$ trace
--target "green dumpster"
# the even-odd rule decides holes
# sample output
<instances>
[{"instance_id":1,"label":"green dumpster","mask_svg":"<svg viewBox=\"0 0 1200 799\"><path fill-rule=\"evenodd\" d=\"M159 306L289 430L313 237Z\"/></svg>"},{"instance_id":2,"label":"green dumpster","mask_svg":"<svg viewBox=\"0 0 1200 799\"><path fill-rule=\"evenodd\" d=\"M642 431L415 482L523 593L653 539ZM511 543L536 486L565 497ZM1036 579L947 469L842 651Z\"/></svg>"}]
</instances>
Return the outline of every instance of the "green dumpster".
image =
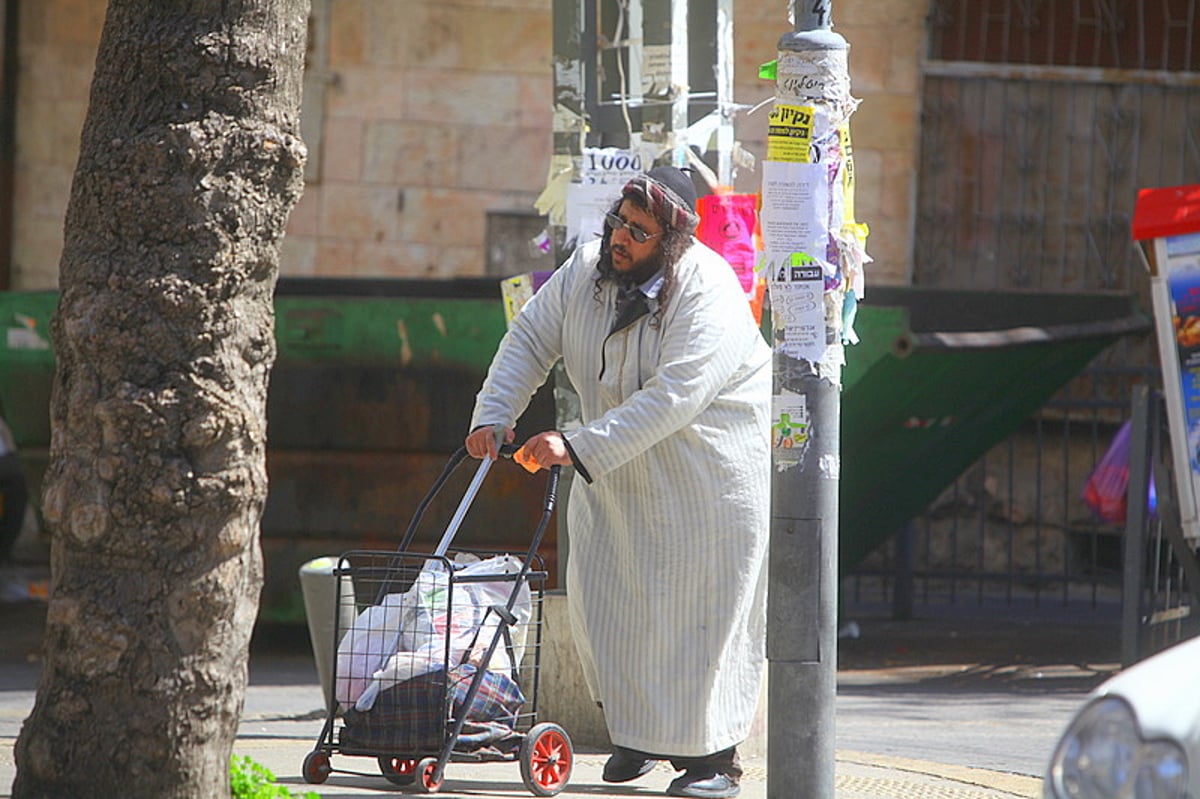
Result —
<instances>
[{"instance_id":1,"label":"green dumpster","mask_svg":"<svg viewBox=\"0 0 1200 799\"><path fill-rule=\"evenodd\" d=\"M476 393L495 348L506 327L498 282L493 279L420 280L282 279L275 298L277 354L269 391L267 465L271 485L261 524L266 573L261 614L265 619L304 622L303 598L295 575L311 559L357 547L390 548L398 544L413 512L464 437ZM47 333L58 292L0 292L0 323L7 329L6 346L0 349L0 406L14 433L33 498L38 496L47 464L50 437L48 407L54 364ZM472 508L459 540L472 546L526 549L542 509L544 482L513 466L494 469ZM422 541L436 542L474 470L462 467L428 507ZM524 437L554 426L553 399L548 389L538 393L517 432ZM547 541L548 570L554 575L553 527Z\"/></svg>"},{"instance_id":2,"label":"green dumpster","mask_svg":"<svg viewBox=\"0 0 1200 799\"><path fill-rule=\"evenodd\" d=\"M847 348L842 409L840 504L839 508L840 568L845 573L934 501L966 468L1009 435L1103 350L1124 335L1150 330L1150 318L1138 310L1131 296L1122 294L1061 294L963 291L914 287L870 288L855 325L862 343Z\"/></svg>"},{"instance_id":3,"label":"green dumpster","mask_svg":"<svg viewBox=\"0 0 1200 799\"><path fill-rule=\"evenodd\" d=\"M264 618L302 622L305 616L296 573L310 559L356 547L390 547L397 544L413 510L463 437L477 389L506 326L496 280L283 279L276 296L278 354L268 399L268 464L270 488L262 525L267 578L261 611ZM1056 295L876 287L859 310L856 328L863 342L848 349L844 375L840 527L842 569L850 569L932 501L966 468L1016 427L1119 336L1151 327L1126 294ZM35 498L45 471L49 440L48 401L54 363L46 332L58 296L54 292L0 292L0 320L8 332L0 354L0 405L14 432ZM461 535L477 544L524 548L541 506L543 483L517 468L493 470ZM552 392L544 387L519 425L518 440L555 425ZM432 525L449 517L462 491L450 483L425 514ZM544 545L550 575L556 574L554 539Z\"/></svg>"}]
</instances>

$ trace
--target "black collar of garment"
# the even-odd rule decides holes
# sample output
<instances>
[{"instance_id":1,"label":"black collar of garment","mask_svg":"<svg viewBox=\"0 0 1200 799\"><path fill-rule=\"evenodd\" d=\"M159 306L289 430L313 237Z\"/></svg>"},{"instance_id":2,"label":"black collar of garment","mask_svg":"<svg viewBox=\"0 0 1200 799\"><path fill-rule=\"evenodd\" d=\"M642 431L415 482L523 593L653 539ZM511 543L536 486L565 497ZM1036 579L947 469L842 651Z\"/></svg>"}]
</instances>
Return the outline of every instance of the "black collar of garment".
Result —
<instances>
[{"instance_id":1,"label":"black collar of garment","mask_svg":"<svg viewBox=\"0 0 1200 799\"><path fill-rule=\"evenodd\" d=\"M635 284L618 284L615 319L608 335L623 329L649 313L649 308L646 296L641 290L640 286Z\"/></svg>"}]
</instances>

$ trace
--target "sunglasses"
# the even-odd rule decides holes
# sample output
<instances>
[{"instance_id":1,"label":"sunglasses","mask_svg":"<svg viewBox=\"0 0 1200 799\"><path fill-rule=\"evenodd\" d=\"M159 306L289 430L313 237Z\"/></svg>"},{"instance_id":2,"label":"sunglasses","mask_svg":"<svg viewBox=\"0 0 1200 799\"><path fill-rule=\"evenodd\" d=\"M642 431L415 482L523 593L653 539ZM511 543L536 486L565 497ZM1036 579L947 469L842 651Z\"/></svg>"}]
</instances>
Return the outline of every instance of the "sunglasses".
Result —
<instances>
[{"instance_id":1,"label":"sunglasses","mask_svg":"<svg viewBox=\"0 0 1200 799\"><path fill-rule=\"evenodd\" d=\"M605 216L607 226L615 231L622 228L626 229L633 240L638 243L644 243L650 239L662 235L661 232L652 234L647 232L641 228L625 220L615 213L609 211Z\"/></svg>"}]
</instances>

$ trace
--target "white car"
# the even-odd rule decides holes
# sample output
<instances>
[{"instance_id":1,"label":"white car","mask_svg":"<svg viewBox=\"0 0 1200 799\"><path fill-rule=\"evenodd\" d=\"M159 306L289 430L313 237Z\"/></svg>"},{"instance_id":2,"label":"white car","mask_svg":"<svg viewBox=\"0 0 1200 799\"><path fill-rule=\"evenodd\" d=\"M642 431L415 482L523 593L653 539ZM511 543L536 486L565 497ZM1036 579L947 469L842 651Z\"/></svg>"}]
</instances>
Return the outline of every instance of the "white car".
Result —
<instances>
[{"instance_id":1,"label":"white car","mask_svg":"<svg viewBox=\"0 0 1200 799\"><path fill-rule=\"evenodd\" d=\"M1050 762L1043 789L1045 799L1200 799L1200 637L1175 645L1119 673L1096 688L1061 737Z\"/></svg>"}]
</instances>

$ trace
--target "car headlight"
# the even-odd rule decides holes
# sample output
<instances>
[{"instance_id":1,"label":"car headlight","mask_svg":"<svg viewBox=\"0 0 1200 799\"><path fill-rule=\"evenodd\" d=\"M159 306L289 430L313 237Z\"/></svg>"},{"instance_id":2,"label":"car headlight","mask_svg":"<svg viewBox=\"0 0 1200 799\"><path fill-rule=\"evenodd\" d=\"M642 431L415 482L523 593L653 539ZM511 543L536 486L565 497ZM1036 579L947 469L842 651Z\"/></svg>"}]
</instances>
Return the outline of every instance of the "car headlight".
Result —
<instances>
[{"instance_id":1,"label":"car headlight","mask_svg":"<svg viewBox=\"0 0 1200 799\"><path fill-rule=\"evenodd\" d=\"M1052 759L1046 795L1059 799L1180 799L1186 796L1187 762L1185 753L1175 742L1165 740L1144 741L1133 710L1122 699L1107 697L1093 702L1082 711L1063 736Z\"/></svg>"}]
</instances>

